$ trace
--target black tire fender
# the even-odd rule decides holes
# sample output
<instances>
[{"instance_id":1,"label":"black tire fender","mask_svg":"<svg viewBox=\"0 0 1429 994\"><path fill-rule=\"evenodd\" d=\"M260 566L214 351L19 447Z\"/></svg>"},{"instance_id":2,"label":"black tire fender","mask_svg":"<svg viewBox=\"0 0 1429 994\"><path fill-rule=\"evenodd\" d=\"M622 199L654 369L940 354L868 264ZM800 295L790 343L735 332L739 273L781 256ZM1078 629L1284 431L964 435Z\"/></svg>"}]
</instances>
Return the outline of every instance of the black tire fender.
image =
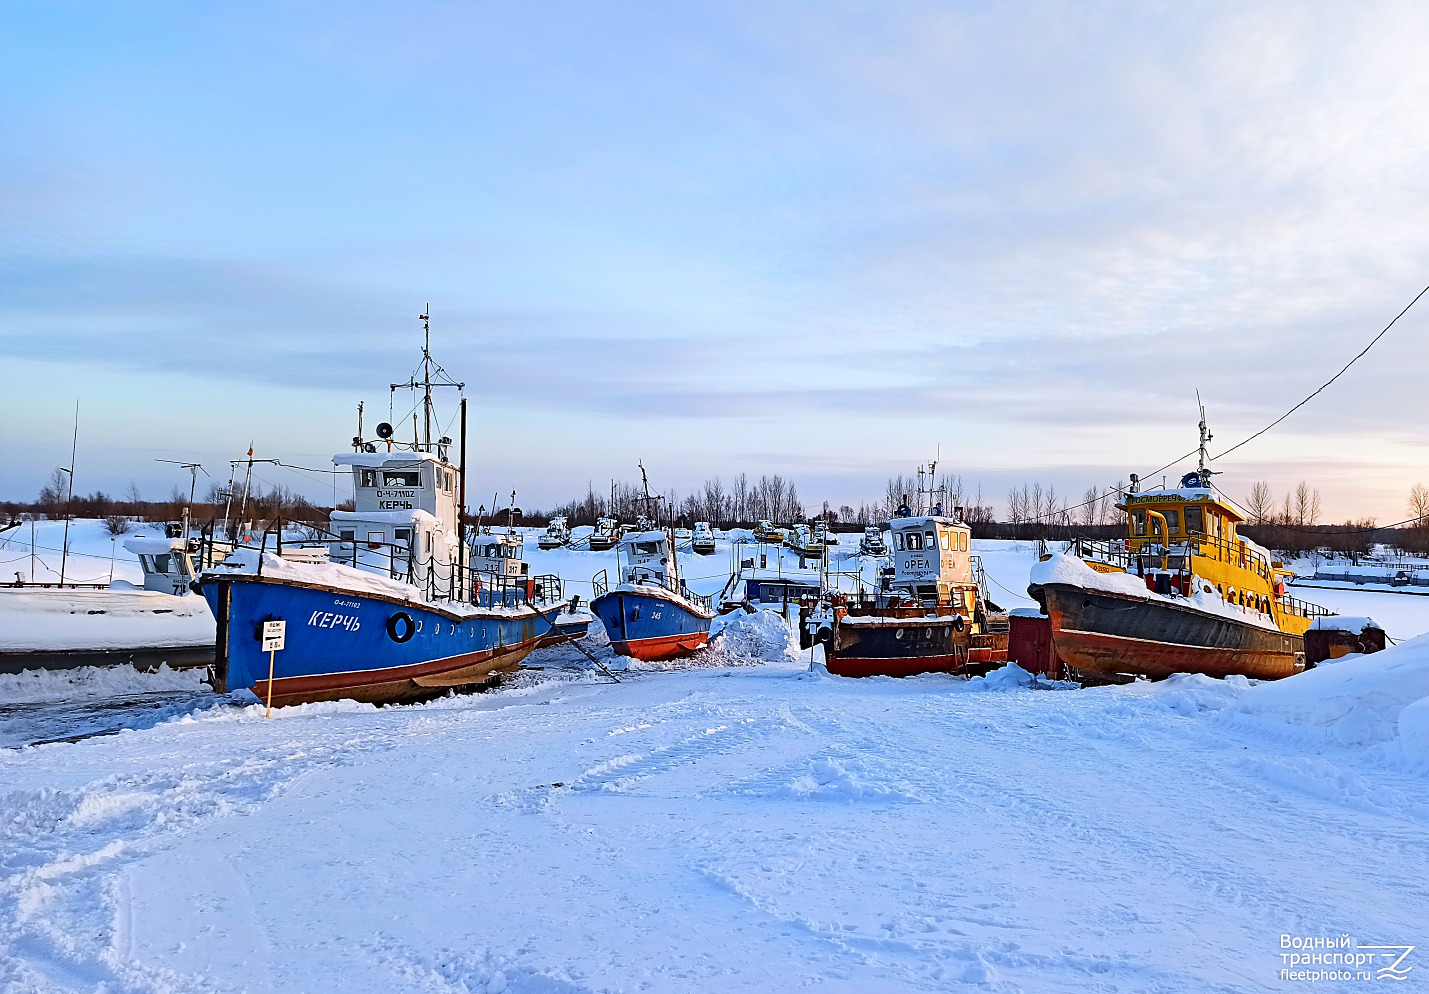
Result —
<instances>
[{"instance_id":1,"label":"black tire fender","mask_svg":"<svg viewBox=\"0 0 1429 994\"><path fill-rule=\"evenodd\" d=\"M963 632L965 627L965 622L963 616L959 615L955 615L952 622L953 630L959 633Z\"/></svg>"},{"instance_id":2,"label":"black tire fender","mask_svg":"<svg viewBox=\"0 0 1429 994\"><path fill-rule=\"evenodd\" d=\"M416 632L417 627L411 616L405 612L398 611L387 619L386 626L387 633L392 640L400 644L409 641Z\"/></svg>"}]
</instances>

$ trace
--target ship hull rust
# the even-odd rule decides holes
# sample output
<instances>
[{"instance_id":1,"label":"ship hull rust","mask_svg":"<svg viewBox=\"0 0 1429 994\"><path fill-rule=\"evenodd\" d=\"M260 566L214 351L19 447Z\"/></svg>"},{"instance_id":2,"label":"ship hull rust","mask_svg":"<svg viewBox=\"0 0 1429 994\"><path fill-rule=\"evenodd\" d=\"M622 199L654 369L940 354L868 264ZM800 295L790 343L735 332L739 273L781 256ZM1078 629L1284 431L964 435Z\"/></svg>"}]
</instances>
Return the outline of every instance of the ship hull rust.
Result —
<instances>
[{"instance_id":1,"label":"ship hull rust","mask_svg":"<svg viewBox=\"0 0 1429 994\"><path fill-rule=\"evenodd\" d=\"M1304 669L1303 638L1203 611L1187 605L1147 600L1060 584L1039 586L1051 624L1054 651L1070 668L1107 677L1132 675L1158 679L1177 673L1197 673L1216 678L1238 675L1267 680L1287 677Z\"/></svg>"}]
</instances>

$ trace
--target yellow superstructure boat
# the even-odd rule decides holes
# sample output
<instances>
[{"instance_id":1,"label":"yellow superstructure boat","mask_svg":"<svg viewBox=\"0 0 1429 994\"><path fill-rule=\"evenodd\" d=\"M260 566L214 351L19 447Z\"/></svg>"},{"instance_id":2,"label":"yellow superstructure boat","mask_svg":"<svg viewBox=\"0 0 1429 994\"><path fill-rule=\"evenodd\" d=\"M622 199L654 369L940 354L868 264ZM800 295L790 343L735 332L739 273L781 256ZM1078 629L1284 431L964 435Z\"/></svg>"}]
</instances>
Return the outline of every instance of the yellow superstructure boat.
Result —
<instances>
[{"instance_id":1,"label":"yellow superstructure boat","mask_svg":"<svg viewBox=\"0 0 1429 994\"><path fill-rule=\"evenodd\" d=\"M1263 547L1237 532L1245 517L1215 492L1205 467L1206 426L1202 420L1201 468L1184 476L1179 487L1137 492L1135 476L1131 490L1117 507L1126 514L1127 539L1108 542L1076 540L1066 554L1047 556L1033 568L1029 592L1051 619L1053 650L1068 666L1088 674L1109 677L1132 675L1162 677L1181 671L1220 677L1236 674L1265 679L1285 677L1304 669L1303 635L1316 616L1333 613L1288 595L1285 580L1294 574Z\"/></svg>"}]
</instances>

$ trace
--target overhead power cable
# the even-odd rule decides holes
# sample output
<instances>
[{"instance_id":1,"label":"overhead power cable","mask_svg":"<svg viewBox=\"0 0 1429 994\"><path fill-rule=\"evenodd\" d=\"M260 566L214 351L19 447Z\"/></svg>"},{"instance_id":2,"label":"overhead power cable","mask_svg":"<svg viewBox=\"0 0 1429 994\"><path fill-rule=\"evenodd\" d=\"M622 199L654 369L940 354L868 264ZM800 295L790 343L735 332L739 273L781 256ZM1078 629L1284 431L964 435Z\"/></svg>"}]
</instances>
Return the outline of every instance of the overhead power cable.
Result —
<instances>
[{"instance_id":1,"label":"overhead power cable","mask_svg":"<svg viewBox=\"0 0 1429 994\"><path fill-rule=\"evenodd\" d=\"M1212 457L1212 461L1218 460L1267 432L1282 422L1333 383L1370 350L1429 290L1427 285L1367 345L1328 380L1271 423L1235 445Z\"/></svg>"}]
</instances>

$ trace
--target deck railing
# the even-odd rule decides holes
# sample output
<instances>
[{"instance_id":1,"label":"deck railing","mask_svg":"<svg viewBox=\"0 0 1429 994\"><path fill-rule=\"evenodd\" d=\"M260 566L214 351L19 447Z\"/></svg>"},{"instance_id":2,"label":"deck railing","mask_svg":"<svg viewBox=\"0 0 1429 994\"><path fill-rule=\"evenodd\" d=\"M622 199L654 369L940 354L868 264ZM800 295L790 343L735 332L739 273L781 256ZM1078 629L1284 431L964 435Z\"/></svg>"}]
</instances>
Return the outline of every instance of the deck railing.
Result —
<instances>
[{"instance_id":1,"label":"deck railing","mask_svg":"<svg viewBox=\"0 0 1429 994\"><path fill-rule=\"evenodd\" d=\"M1187 577L1195 575L1190 562L1196 555L1251 570L1273 586L1274 572L1269 562L1261 553L1238 542L1231 543L1223 539L1194 539L1189 543L1175 543L1169 549L1160 545L1143 544L1140 552L1132 553L1125 540L1097 540L1078 537L1069 542L1069 551L1080 558L1101 561L1121 568L1130 574L1143 577L1150 571L1159 571ZM1287 595L1275 598L1287 612L1309 618L1332 615L1336 613L1324 607ZM1201 550L1206 546L1212 546L1219 555L1209 557Z\"/></svg>"},{"instance_id":2,"label":"deck railing","mask_svg":"<svg viewBox=\"0 0 1429 994\"><path fill-rule=\"evenodd\" d=\"M493 570L476 568L467 563L420 555L408 544L388 542L374 543L345 539L322 528L310 526L315 540L328 548L330 562L347 565L416 587L429 602L452 601L480 606L517 606L530 602L549 604L562 600L563 581L555 574L508 576ZM270 547L269 536L274 536L273 546L281 559L283 554L282 519L276 519L264 532L257 551L266 551ZM262 558L260 554L257 574L262 575ZM211 549L204 558L215 560Z\"/></svg>"}]
</instances>

